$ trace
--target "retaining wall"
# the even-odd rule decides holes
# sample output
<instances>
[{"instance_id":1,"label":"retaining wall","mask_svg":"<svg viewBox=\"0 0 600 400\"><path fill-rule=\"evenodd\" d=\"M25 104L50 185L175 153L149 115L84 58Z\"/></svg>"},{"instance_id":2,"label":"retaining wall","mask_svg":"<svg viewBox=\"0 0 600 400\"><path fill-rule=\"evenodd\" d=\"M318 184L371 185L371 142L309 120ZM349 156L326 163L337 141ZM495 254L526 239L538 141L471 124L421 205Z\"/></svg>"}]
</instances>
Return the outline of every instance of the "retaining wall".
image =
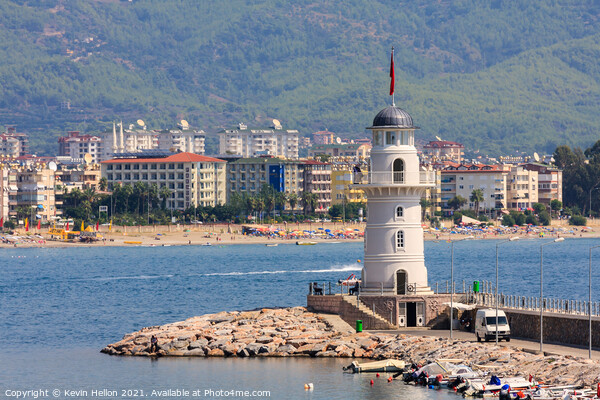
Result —
<instances>
[{"instance_id":1,"label":"retaining wall","mask_svg":"<svg viewBox=\"0 0 600 400\"><path fill-rule=\"evenodd\" d=\"M587 346L589 338L589 317L584 315L572 315L549 313L543 313L543 323L544 342ZM539 340L540 334L539 330L540 322L540 315L539 311L534 311L503 309L506 314L509 321L512 336L517 337ZM593 347L600 347L600 317L592 317L592 342Z\"/></svg>"}]
</instances>

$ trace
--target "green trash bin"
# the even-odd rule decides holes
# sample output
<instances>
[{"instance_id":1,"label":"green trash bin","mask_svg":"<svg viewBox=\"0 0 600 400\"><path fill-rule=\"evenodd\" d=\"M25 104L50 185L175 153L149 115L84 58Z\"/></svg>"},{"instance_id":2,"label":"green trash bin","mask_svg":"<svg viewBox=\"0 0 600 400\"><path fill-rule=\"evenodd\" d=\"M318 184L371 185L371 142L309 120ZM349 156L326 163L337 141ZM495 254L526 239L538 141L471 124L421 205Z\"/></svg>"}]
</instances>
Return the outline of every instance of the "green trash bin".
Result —
<instances>
[{"instance_id":1,"label":"green trash bin","mask_svg":"<svg viewBox=\"0 0 600 400\"><path fill-rule=\"evenodd\" d=\"M363 321L361 320L356 320L356 332L359 333L363 331Z\"/></svg>"},{"instance_id":2,"label":"green trash bin","mask_svg":"<svg viewBox=\"0 0 600 400\"><path fill-rule=\"evenodd\" d=\"M480 282L478 281L474 281L473 284L473 292L475 293L479 293L480 291Z\"/></svg>"}]
</instances>

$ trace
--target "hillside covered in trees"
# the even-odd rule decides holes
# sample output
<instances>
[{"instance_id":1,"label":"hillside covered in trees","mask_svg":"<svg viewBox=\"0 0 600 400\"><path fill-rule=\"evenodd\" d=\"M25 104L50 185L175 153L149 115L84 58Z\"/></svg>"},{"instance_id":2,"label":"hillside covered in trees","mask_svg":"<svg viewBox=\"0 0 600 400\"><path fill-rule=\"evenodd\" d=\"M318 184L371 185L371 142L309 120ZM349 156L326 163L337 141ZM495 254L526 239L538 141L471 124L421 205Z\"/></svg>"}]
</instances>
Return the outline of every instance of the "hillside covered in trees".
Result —
<instances>
[{"instance_id":1,"label":"hillside covered in trees","mask_svg":"<svg viewBox=\"0 0 600 400\"><path fill-rule=\"evenodd\" d=\"M389 48L396 47L396 104L410 112L426 141L436 136L465 143L469 149L497 155L521 150L551 153L559 145L589 148L598 138L600 87L600 2L592 0L549 0L401 1L397 0L297 1L136 0L132 1L51 0L0 1L0 125L13 124L31 135L32 149L42 155L56 152L56 138L67 130L90 132L108 127L111 121L144 119L150 128L173 126L181 117L209 133L241 121L254 125L268 118L279 118L287 128L296 128L306 134L326 128L343 136L362 137L374 114L388 103Z\"/></svg>"}]
</instances>

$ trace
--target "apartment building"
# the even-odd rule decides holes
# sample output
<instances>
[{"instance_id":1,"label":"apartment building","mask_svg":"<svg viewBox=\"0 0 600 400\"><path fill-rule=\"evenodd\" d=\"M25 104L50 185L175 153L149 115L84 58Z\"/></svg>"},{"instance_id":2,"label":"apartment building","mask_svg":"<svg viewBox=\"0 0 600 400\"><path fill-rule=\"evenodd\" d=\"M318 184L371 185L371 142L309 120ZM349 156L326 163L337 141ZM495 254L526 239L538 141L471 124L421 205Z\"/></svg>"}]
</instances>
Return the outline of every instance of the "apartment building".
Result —
<instances>
[{"instance_id":1,"label":"apartment building","mask_svg":"<svg viewBox=\"0 0 600 400\"><path fill-rule=\"evenodd\" d=\"M333 205L347 203L366 202L366 197L363 190L351 187L352 184L365 183L368 175L367 171L361 171L363 179L357 179L357 176L350 167L339 168L334 166L334 168L331 173L331 204Z\"/></svg>"},{"instance_id":2,"label":"apartment building","mask_svg":"<svg viewBox=\"0 0 600 400\"><path fill-rule=\"evenodd\" d=\"M316 213L326 213L329 209L332 203L332 173L331 164L312 160L301 160L300 162L304 171L304 191L316 194L318 199L318 204L315 210Z\"/></svg>"},{"instance_id":3,"label":"apartment building","mask_svg":"<svg viewBox=\"0 0 600 400\"><path fill-rule=\"evenodd\" d=\"M312 134L313 138L313 144L316 145L333 144L334 142L334 133L326 130L324 131L315 132Z\"/></svg>"},{"instance_id":4,"label":"apartment building","mask_svg":"<svg viewBox=\"0 0 600 400\"><path fill-rule=\"evenodd\" d=\"M100 159L102 161L113 159L115 154L132 153L137 153L146 150L156 149L158 146L157 134L155 131L146 129L146 125L140 120L137 125L131 124L125 129L122 122L118 124L113 123L112 129L102 132L97 135L101 138L102 146L102 151Z\"/></svg>"},{"instance_id":5,"label":"apartment building","mask_svg":"<svg viewBox=\"0 0 600 400\"><path fill-rule=\"evenodd\" d=\"M507 208L506 196L507 190L507 181L508 171L501 165L465 164L452 163L447 165L440 172L440 182L441 204L442 209L447 215L451 213L451 209L448 205L448 201L456 196L460 196L468 200L463 208L475 208L475 204L469 200L474 189L482 189L484 201L479 204L479 210L499 210Z\"/></svg>"},{"instance_id":6,"label":"apartment building","mask_svg":"<svg viewBox=\"0 0 600 400\"><path fill-rule=\"evenodd\" d=\"M538 202L544 204L549 209L552 200L557 200L562 202L563 197L562 194L562 170L548 165L531 162L521 165L526 169L532 171L537 171L538 175Z\"/></svg>"},{"instance_id":7,"label":"apartment building","mask_svg":"<svg viewBox=\"0 0 600 400\"><path fill-rule=\"evenodd\" d=\"M144 182L150 185L155 184L159 187L167 187L171 192L171 196L167 201L167 208L175 210L184 210L192 206L215 206L226 202L226 161L191 153L179 153L162 157L148 158L117 158L101 162L101 175L107 179L109 188L117 183L132 185L137 182Z\"/></svg>"},{"instance_id":8,"label":"apartment building","mask_svg":"<svg viewBox=\"0 0 600 400\"><path fill-rule=\"evenodd\" d=\"M194 130L190 128L187 122L183 120L176 128L157 131L157 143L158 149L167 150L174 152L187 152L201 155L205 153L205 132L201 130Z\"/></svg>"},{"instance_id":9,"label":"apartment building","mask_svg":"<svg viewBox=\"0 0 600 400\"><path fill-rule=\"evenodd\" d=\"M6 131L0 134L0 155L9 156L15 158L27 155L29 150L28 143L28 137L25 133L21 133L17 132L15 126L7 126Z\"/></svg>"},{"instance_id":10,"label":"apartment building","mask_svg":"<svg viewBox=\"0 0 600 400\"><path fill-rule=\"evenodd\" d=\"M456 142L448 141L436 140L438 141L431 141L423 147L423 154L428 158L432 160L450 160L454 162L461 163L463 159L464 153L464 145Z\"/></svg>"},{"instance_id":11,"label":"apartment building","mask_svg":"<svg viewBox=\"0 0 600 400\"><path fill-rule=\"evenodd\" d=\"M298 159L299 143L299 132L296 130L284 130L278 120L274 120L273 126L269 128L247 128L249 127L241 122L236 129L225 129L219 133L219 154L227 154L240 155L244 158L250 158L262 156L269 156L281 158L294 159Z\"/></svg>"},{"instance_id":12,"label":"apartment building","mask_svg":"<svg viewBox=\"0 0 600 400\"><path fill-rule=\"evenodd\" d=\"M67 136L58 138L59 148L59 156L66 156L76 160L81 160L78 162L83 162L85 155L90 154L92 163L99 163L102 158L102 140L99 136L87 135L80 135L80 131L68 131Z\"/></svg>"},{"instance_id":13,"label":"apartment building","mask_svg":"<svg viewBox=\"0 0 600 400\"><path fill-rule=\"evenodd\" d=\"M56 208L55 193L55 178L54 171L45 167L46 166L41 164L27 166L17 165L5 166L2 173L3 191L8 192L8 218L16 218L19 210L27 209L27 214L31 221L39 219L44 223L51 221L59 213ZM2 203L3 213L6 211L6 205Z\"/></svg>"},{"instance_id":14,"label":"apartment building","mask_svg":"<svg viewBox=\"0 0 600 400\"><path fill-rule=\"evenodd\" d=\"M323 155L336 158L353 161L358 161L366 159L370 156L371 145L362 143L341 143L337 144L331 144L313 145L309 150L308 156L314 158Z\"/></svg>"},{"instance_id":15,"label":"apartment building","mask_svg":"<svg viewBox=\"0 0 600 400\"><path fill-rule=\"evenodd\" d=\"M231 162L227 164L227 199L234 193L238 193L251 195L255 195L259 193L263 185L271 185L277 192L294 193L300 196L304 188L304 167L300 162L271 157L260 157L258 158L244 158Z\"/></svg>"},{"instance_id":16,"label":"apartment building","mask_svg":"<svg viewBox=\"0 0 600 400\"><path fill-rule=\"evenodd\" d=\"M511 166L507 178L507 196L508 208L515 210L522 211L532 207L533 203L538 203L538 171L532 170L527 170L524 166L518 165L520 166Z\"/></svg>"}]
</instances>

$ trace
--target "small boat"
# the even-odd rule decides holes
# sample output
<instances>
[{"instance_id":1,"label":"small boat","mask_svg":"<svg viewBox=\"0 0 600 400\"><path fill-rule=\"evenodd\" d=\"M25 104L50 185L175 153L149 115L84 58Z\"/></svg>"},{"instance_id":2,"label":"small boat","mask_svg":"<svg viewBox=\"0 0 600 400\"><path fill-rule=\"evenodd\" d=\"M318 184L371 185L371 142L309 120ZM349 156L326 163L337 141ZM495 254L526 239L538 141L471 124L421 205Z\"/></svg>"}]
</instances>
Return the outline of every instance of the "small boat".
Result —
<instances>
[{"instance_id":1,"label":"small boat","mask_svg":"<svg viewBox=\"0 0 600 400\"><path fill-rule=\"evenodd\" d=\"M212 244L208 242L204 244L201 245L204 246L212 246Z\"/></svg>"},{"instance_id":2,"label":"small boat","mask_svg":"<svg viewBox=\"0 0 600 400\"><path fill-rule=\"evenodd\" d=\"M402 372L406 365L404 361L392 359L363 363L358 363L357 361L353 361L348 367L343 367L344 371L350 371L354 373L373 372Z\"/></svg>"},{"instance_id":3,"label":"small boat","mask_svg":"<svg viewBox=\"0 0 600 400\"><path fill-rule=\"evenodd\" d=\"M124 241L125 244L140 244L143 242L141 241Z\"/></svg>"},{"instance_id":4,"label":"small boat","mask_svg":"<svg viewBox=\"0 0 600 400\"><path fill-rule=\"evenodd\" d=\"M318 242L312 241L308 241L304 242L298 241L297 240L296 245L316 245L317 243Z\"/></svg>"},{"instance_id":5,"label":"small boat","mask_svg":"<svg viewBox=\"0 0 600 400\"><path fill-rule=\"evenodd\" d=\"M266 247L274 247L278 246L278 243L268 243L270 244L265 244Z\"/></svg>"}]
</instances>

